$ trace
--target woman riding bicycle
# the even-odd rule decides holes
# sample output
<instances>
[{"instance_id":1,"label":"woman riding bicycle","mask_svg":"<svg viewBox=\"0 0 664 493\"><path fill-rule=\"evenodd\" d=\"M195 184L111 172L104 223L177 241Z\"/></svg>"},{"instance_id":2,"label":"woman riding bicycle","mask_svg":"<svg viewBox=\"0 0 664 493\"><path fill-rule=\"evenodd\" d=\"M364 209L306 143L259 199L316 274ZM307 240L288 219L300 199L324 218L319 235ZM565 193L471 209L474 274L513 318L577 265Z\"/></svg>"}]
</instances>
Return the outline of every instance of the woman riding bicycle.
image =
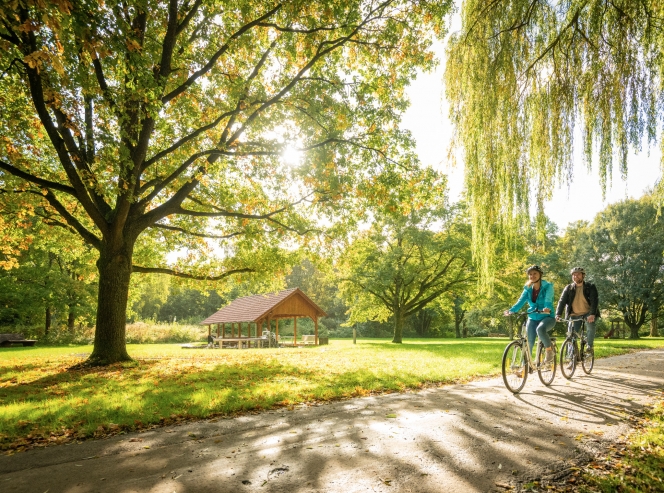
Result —
<instances>
[{"instance_id":1,"label":"woman riding bicycle","mask_svg":"<svg viewBox=\"0 0 664 493\"><path fill-rule=\"evenodd\" d=\"M542 279L543 271L538 265L533 265L526 270L528 278L520 297L514 306L504 312L505 317L518 312L524 304L528 303L530 313L528 314L527 331L528 341L531 354L537 334L546 349L544 364L549 364L553 362L555 357L551 340L548 332L552 330L556 322L553 310L554 288L553 284Z\"/></svg>"}]
</instances>

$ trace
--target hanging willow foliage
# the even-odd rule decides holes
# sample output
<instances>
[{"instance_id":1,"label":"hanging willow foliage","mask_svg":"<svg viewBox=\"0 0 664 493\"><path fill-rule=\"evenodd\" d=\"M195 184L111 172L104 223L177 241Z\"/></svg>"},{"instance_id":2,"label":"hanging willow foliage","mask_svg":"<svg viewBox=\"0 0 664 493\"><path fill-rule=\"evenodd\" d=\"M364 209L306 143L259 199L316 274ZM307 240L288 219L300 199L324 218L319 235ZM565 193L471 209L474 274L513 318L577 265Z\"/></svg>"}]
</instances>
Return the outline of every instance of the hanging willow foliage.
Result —
<instances>
[{"instance_id":1,"label":"hanging willow foliage","mask_svg":"<svg viewBox=\"0 0 664 493\"><path fill-rule=\"evenodd\" d=\"M623 179L626 175L628 149L639 150L644 142L649 146L658 140L658 126L664 122L664 3L660 0L464 0L462 8L462 30L450 39L445 77L448 98L451 102L451 118L456 128L454 144L463 149L468 199L472 216L475 258L479 262L484 279L490 283L495 242L512 238L529 213L530 201L534 198L540 214L556 183L568 183L572 180L575 126L580 126L585 165L591 167L593 154L598 156L601 186L603 191L617 164Z\"/></svg>"}]
</instances>

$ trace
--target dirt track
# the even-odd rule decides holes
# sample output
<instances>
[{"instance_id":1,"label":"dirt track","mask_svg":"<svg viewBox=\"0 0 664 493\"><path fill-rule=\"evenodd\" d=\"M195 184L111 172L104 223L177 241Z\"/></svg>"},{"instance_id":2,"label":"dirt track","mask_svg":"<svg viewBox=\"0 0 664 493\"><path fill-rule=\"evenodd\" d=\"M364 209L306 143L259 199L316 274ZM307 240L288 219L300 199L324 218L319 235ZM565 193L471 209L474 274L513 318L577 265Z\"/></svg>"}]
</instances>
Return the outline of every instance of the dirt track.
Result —
<instances>
[{"instance_id":1,"label":"dirt track","mask_svg":"<svg viewBox=\"0 0 664 493\"><path fill-rule=\"evenodd\" d=\"M292 411L273 411L238 418L198 422L103 440L39 449L0 458L0 492L170 492L418 492L506 491L502 485L515 484L562 469L572 461L591 456L630 430L625 418L638 412L664 385L664 350L660 349L598 360L590 377L579 369L570 383L558 373L552 387L544 387L535 375L531 375L523 392L515 397L506 391L500 378L411 393L362 398L319 406L298 408Z\"/></svg>"}]
</instances>

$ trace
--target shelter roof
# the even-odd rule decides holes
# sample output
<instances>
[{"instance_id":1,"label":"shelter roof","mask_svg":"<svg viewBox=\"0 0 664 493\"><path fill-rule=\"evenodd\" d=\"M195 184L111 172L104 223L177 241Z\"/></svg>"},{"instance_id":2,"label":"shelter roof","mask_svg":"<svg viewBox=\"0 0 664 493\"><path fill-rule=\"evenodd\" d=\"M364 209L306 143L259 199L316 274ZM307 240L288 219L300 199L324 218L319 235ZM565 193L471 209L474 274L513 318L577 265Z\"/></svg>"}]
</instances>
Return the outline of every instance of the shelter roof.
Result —
<instances>
[{"instance_id":1,"label":"shelter roof","mask_svg":"<svg viewBox=\"0 0 664 493\"><path fill-rule=\"evenodd\" d=\"M309 309L300 313L291 313L290 316L308 316L312 311L319 316L324 316L327 314L298 288L294 288L275 293L261 294L238 298L232 301L232 302L201 322L202 325L221 323L256 322L266 318L270 313L280 306L288 304L289 300L296 298L302 299Z\"/></svg>"}]
</instances>

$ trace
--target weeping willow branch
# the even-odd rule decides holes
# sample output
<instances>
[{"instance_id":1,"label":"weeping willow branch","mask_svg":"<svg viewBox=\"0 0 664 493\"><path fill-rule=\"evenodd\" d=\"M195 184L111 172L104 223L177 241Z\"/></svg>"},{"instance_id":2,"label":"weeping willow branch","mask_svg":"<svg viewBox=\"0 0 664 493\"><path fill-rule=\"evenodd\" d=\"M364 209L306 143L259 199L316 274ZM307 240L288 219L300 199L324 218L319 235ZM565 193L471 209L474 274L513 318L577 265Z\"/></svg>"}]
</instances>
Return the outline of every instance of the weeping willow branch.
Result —
<instances>
[{"instance_id":1,"label":"weeping willow branch","mask_svg":"<svg viewBox=\"0 0 664 493\"><path fill-rule=\"evenodd\" d=\"M450 38L445 76L447 95L451 103L450 115L455 127L453 145L462 150L465 164L467 193L473 229L473 250L484 284L491 286L495 252L500 242L509 242L529 221L531 202L535 202L539 214L543 218L545 202L557 184L572 182L574 171L575 136L579 130L586 167L598 166L602 191L617 168L624 179L627 173L628 150L640 150L644 142L650 145L662 138L657 132L664 122L664 30L659 20L664 13L664 4L657 0L634 1L630 0L573 0L563 3L552 0L508 0L488 3L482 0L465 0L462 10L462 31Z\"/></svg>"}]
</instances>

